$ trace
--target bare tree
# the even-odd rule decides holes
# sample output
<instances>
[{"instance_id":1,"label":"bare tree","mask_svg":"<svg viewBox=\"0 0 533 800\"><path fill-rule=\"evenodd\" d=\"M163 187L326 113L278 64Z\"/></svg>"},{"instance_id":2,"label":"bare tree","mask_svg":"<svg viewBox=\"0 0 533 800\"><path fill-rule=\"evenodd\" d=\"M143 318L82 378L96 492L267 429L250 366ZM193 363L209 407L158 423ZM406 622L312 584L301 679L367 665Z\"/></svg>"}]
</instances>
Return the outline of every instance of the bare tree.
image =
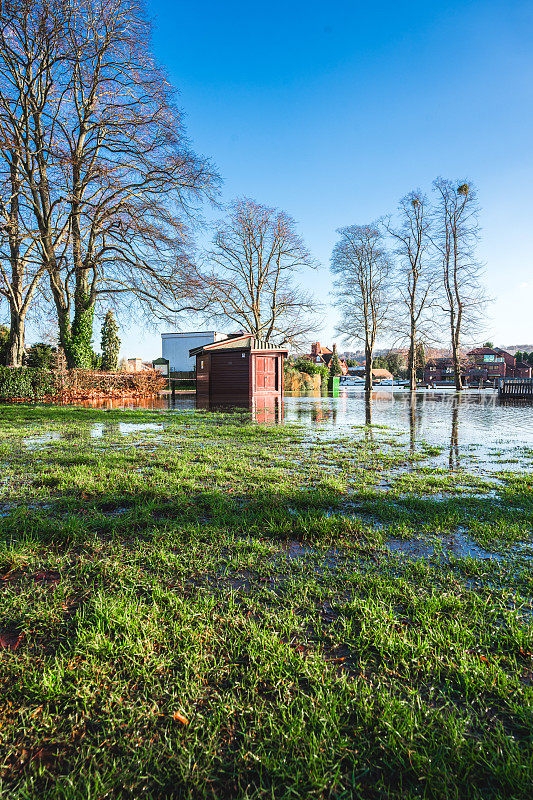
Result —
<instances>
[{"instance_id":1,"label":"bare tree","mask_svg":"<svg viewBox=\"0 0 533 800\"><path fill-rule=\"evenodd\" d=\"M47 56L59 40L59 30L50 20L49 7L45 4L32 10L30 3L23 0L9 0L0 6L0 176L0 212L2 219L2 249L0 254L2 287L2 293L9 303L11 323L8 363L19 366L22 361L26 315L41 276L46 268L41 249L42 242L51 242L49 231L53 216L53 207L46 208L43 218L37 219L33 213L34 201L40 202L37 181L27 182L28 173L34 177L38 168L38 144L31 136L32 121L40 119L53 89ZM46 182L46 174L42 173L40 182Z\"/></svg>"},{"instance_id":2,"label":"bare tree","mask_svg":"<svg viewBox=\"0 0 533 800\"><path fill-rule=\"evenodd\" d=\"M208 318L221 324L232 323L268 342L300 344L317 328L314 314L318 307L311 294L300 287L296 282L302 269L314 267L314 262L302 239L297 233L294 220L283 211L261 205L247 197L233 202L230 208L228 221L220 222L211 249L206 255L206 261L212 268L203 275L203 287L197 301L208 309Z\"/></svg>"},{"instance_id":3,"label":"bare tree","mask_svg":"<svg viewBox=\"0 0 533 800\"><path fill-rule=\"evenodd\" d=\"M383 332L387 323L391 299L391 262L384 246L384 240L379 221L368 225L344 227L338 230L340 237L333 250L331 262L332 272L338 276L333 286L341 315L338 331L345 339L363 341L365 356L365 391L368 395L372 390L372 372L374 348L378 334Z\"/></svg>"},{"instance_id":4,"label":"bare tree","mask_svg":"<svg viewBox=\"0 0 533 800\"><path fill-rule=\"evenodd\" d=\"M448 320L456 390L460 391L463 387L461 372L461 342L464 335L472 336L479 328L482 312L487 300L482 284L482 266L476 257L475 249L479 239L478 215L479 211L475 190L465 182L457 182L438 177L433 184L439 198L435 214L435 229L432 239L438 253L442 278L442 289L443 301L441 306Z\"/></svg>"},{"instance_id":5,"label":"bare tree","mask_svg":"<svg viewBox=\"0 0 533 800\"><path fill-rule=\"evenodd\" d=\"M154 63L149 49L150 29L138 0L43 0L34 4L26 0L11 0L2 7L3 34L0 43L2 157L13 148L18 154L27 207L35 218L41 258L49 277L51 292L58 316L60 339L70 366L88 365L95 302L103 294L130 298L169 314L181 307L188 285L191 221L198 202L212 194L217 178L209 164L189 150L169 84Z\"/></svg>"},{"instance_id":6,"label":"bare tree","mask_svg":"<svg viewBox=\"0 0 533 800\"><path fill-rule=\"evenodd\" d=\"M419 189L411 192L400 201L398 211L398 223L396 227L389 219L385 223L386 229L395 242L395 253L397 260L396 288L399 302L399 320L407 320L407 334L409 343L408 364L410 390L415 392L417 381L417 346L425 313L432 302L436 279L434 265L428 253L431 246L430 232L431 220L427 198Z\"/></svg>"},{"instance_id":7,"label":"bare tree","mask_svg":"<svg viewBox=\"0 0 533 800\"><path fill-rule=\"evenodd\" d=\"M45 270L39 255L36 238L33 232L26 229L21 215L20 190L20 179L17 153L12 151L7 161L0 160L0 173L3 178L0 188L0 295L8 302L10 317L10 331L5 361L8 365L21 366L24 352L26 317Z\"/></svg>"}]
</instances>

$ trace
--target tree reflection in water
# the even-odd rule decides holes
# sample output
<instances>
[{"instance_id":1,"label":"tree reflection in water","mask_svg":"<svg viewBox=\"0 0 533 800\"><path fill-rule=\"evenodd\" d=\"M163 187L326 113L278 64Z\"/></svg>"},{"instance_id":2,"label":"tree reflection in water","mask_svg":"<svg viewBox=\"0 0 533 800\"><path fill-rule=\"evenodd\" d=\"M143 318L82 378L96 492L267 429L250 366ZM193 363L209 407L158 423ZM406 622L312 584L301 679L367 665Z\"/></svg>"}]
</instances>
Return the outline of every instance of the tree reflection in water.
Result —
<instances>
[{"instance_id":1,"label":"tree reflection in water","mask_svg":"<svg viewBox=\"0 0 533 800\"><path fill-rule=\"evenodd\" d=\"M449 470L460 469L459 431L458 419L459 415L459 405L462 400L462 395L454 395L452 399L452 417L451 434L449 452Z\"/></svg>"},{"instance_id":2,"label":"tree reflection in water","mask_svg":"<svg viewBox=\"0 0 533 800\"><path fill-rule=\"evenodd\" d=\"M412 453L421 448L422 442L445 451L438 462L453 470L463 468L470 459L472 449L476 448L476 464L493 465L495 443L502 452L511 454L509 463L518 463L516 453L522 448L533 448L533 405L520 401L499 401L496 392L465 392L459 395L449 391L419 390L413 395L409 392L380 390L376 388L367 401L363 392L341 390L338 396L316 392L286 394L282 403L269 403L274 397L240 409L215 407L208 410L232 410L241 415L243 424L251 418L260 423L277 424L283 421L314 427L328 439L334 432L340 435L353 435L355 427L364 426L364 435L370 440L376 436L372 426L376 424L407 433L407 443ZM196 409L195 392L176 395L174 403L168 393L157 398L87 401L81 405L103 408L191 411Z\"/></svg>"},{"instance_id":3,"label":"tree reflection in water","mask_svg":"<svg viewBox=\"0 0 533 800\"><path fill-rule=\"evenodd\" d=\"M416 421L417 399L415 392L410 392L408 404L409 418L410 444L410 450L413 454L416 449Z\"/></svg>"}]
</instances>

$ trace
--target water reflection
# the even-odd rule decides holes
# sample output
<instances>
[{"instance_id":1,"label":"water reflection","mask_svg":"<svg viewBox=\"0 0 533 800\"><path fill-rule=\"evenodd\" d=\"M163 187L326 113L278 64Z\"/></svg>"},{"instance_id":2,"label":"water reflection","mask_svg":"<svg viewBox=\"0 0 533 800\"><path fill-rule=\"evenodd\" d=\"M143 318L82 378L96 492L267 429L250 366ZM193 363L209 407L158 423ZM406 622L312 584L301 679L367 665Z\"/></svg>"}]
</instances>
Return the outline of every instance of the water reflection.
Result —
<instances>
[{"instance_id":1,"label":"water reflection","mask_svg":"<svg viewBox=\"0 0 533 800\"><path fill-rule=\"evenodd\" d=\"M416 393L409 393L409 420L410 442L410 448L411 452L415 452L416 448L416 423L417 419L416 412Z\"/></svg>"},{"instance_id":2,"label":"water reflection","mask_svg":"<svg viewBox=\"0 0 533 800\"><path fill-rule=\"evenodd\" d=\"M368 396L365 399L365 426L372 426L372 398Z\"/></svg>"},{"instance_id":3,"label":"water reflection","mask_svg":"<svg viewBox=\"0 0 533 800\"><path fill-rule=\"evenodd\" d=\"M504 469L531 469L531 463L524 456L526 447L533 453L533 406L521 402L499 401L494 391L474 391L458 394L452 391L425 390L414 393L388 390L374 391L366 401L364 393L340 389L337 397L317 391L308 393L287 393L283 401L275 397L256 398L253 404L222 406L201 406L202 411L235 411L241 415L243 422L250 420L268 424L293 422L314 427L325 438L352 433L354 428L364 426L368 439L372 437L372 425L385 426L405 434L411 451L416 452L422 441L445 449L439 463L451 469L458 469L474 453L480 462L505 463ZM140 408L165 411L182 410L194 411L197 407L194 393L176 395L174 403L169 393L155 398L127 401L115 400L83 403L83 405L104 408Z\"/></svg>"},{"instance_id":4,"label":"water reflection","mask_svg":"<svg viewBox=\"0 0 533 800\"><path fill-rule=\"evenodd\" d=\"M448 466L450 470L455 470L460 469L461 454L459 443L459 407L464 398L463 395L455 394L449 398L450 402L451 425L448 449ZM407 405L409 426L409 448L411 452L415 453L422 437L419 434L422 424L425 402L420 396L413 392L408 395ZM439 444L443 445L444 441Z\"/></svg>"},{"instance_id":5,"label":"water reflection","mask_svg":"<svg viewBox=\"0 0 533 800\"><path fill-rule=\"evenodd\" d=\"M460 469L459 431L459 418L458 414L459 404L461 401L461 395L457 396L454 396L452 400L452 412L451 433L449 451L449 470Z\"/></svg>"},{"instance_id":6,"label":"water reflection","mask_svg":"<svg viewBox=\"0 0 533 800\"><path fill-rule=\"evenodd\" d=\"M501 402L493 391L454 392L429 390L415 392L373 392L368 403L362 393L342 391L338 398L295 395L285 397L284 420L319 426L323 437L347 433L355 426L385 426L408 435L408 444L412 452L420 449L422 441L445 449L438 463L450 469L465 467L465 459L496 463L505 461L504 469L531 468L531 460L524 451L533 448L533 406L522 403ZM518 458L521 450L524 458Z\"/></svg>"},{"instance_id":7,"label":"water reflection","mask_svg":"<svg viewBox=\"0 0 533 800\"><path fill-rule=\"evenodd\" d=\"M76 406L99 409L110 410L134 410L138 409L147 410L168 410L173 408L170 392L166 392L156 396L136 398L108 398L88 399L75 403ZM176 396L183 399L187 407L194 408L195 392Z\"/></svg>"},{"instance_id":8,"label":"water reflection","mask_svg":"<svg viewBox=\"0 0 533 800\"><path fill-rule=\"evenodd\" d=\"M240 414L245 416L246 420L252 420L261 424L281 424L283 421L283 399L277 396L256 396L249 402L225 403L213 403L206 399L200 398L196 398L195 405L196 410L211 412L234 413ZM177 408L179 400L173 406Z\"/></svg>"}]
</instances>

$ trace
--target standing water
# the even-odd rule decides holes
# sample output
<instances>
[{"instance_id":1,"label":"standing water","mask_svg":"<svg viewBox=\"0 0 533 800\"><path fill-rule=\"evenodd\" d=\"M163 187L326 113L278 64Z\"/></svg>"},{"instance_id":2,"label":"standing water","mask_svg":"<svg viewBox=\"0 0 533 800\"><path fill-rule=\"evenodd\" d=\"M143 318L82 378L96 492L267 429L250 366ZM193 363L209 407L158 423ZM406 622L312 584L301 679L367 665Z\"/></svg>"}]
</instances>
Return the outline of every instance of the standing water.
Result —
<instances>
[{"instance_id":1,"label":"standing water","mask_svg":"<svg viewBox=\"0 0 533 800\"><path fill-rule=\"evenodd\" d=\"M441 449L440 460L443 466L455 468L477 464L491 470L533 470L533 405L519 401L499 401L496 392L468 390L459 394L452 391L418 390L412 399L409 392L386 389L373 392L371 402L367 405L363 393L342 389L337 396L314 393L287 393L281 403L254 408L251 413L255 421L273 424L286 422L307 426L322 439L330 439L351 434L355 428L368 424L385 427L404 436L411 449L419 448L422 442ZM127 408L168 411L196 410L195 393L178 394L173 402L170 394L166 393L159 397L140 401L104 401L97 404L102 407Z\"/></svg>"}]
</instances>

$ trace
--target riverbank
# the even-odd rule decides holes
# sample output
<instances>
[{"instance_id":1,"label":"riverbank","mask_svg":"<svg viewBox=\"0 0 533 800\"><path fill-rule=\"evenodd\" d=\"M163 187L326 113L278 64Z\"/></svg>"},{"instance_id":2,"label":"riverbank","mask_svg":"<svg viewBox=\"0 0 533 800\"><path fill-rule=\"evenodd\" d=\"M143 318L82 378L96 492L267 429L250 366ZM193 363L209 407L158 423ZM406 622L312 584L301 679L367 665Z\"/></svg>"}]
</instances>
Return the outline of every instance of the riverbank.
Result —
<instances>
[{"instance_id":1,"label":"riverbank","mask_svg":"<svg viewBox=\"0 0 533 800\"><path fill-rule=\"evenodd\" d=\"M0 422L0 597L0 753L0 797L196 797L527 798L533 778L532 704L533 696L532 558L533 484L531 473L501 471L493 477L435 466L439 448L426 446L411 452L391 429L359 427L321 442L297 425L265 426L250 424L248 415L103 411L77 408L3 407Z\"/></svg>"}]
</instances>

